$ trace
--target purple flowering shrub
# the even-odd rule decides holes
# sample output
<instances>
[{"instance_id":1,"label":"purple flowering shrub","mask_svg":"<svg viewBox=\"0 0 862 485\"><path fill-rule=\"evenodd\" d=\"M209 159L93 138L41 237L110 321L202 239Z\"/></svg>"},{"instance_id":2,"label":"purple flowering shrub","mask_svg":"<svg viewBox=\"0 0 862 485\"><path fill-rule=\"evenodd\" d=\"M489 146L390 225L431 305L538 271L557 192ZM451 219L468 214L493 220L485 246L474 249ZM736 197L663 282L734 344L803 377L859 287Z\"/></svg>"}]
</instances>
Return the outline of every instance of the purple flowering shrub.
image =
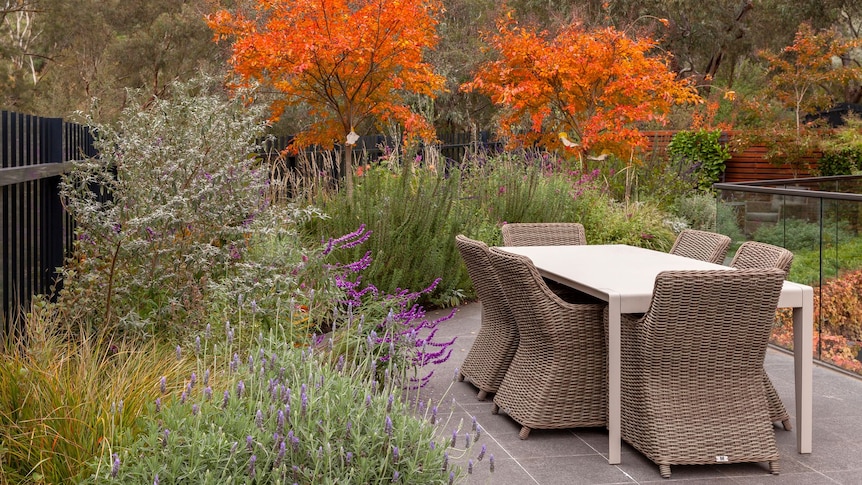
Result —
<instances>
[{"instance_id":1,"label":"purple flowering shrub","mask_svg":"<svg viewBox=\"0 0 862 485\"><path fill-rule=\"evenodd\" d=\"M325 346L333 363L343 357L363 364L369 373L379 382L385 385L391 380L408 388L423 387L434 374L434 366L446 361L451 355L455 339L441 340L437 337L439 324L453 317L454 310L440 318L429 319L423 306L416 303L424 296L433 292L440 280L436 279L430 286L418 291L399 289L394 294L384 294L373 285L363 283L361 274L372 262L370 251L357 261L346 264L335 264L329 267L334 274L336 287L342 291L344 296L334 311L334 317L328 332L316 338L317 347ZM370 234L362 224L357 230L339 238L329 240L322 254L328 254L335 249L353 248L365 242Z\"/></svg>"}]
</instances>

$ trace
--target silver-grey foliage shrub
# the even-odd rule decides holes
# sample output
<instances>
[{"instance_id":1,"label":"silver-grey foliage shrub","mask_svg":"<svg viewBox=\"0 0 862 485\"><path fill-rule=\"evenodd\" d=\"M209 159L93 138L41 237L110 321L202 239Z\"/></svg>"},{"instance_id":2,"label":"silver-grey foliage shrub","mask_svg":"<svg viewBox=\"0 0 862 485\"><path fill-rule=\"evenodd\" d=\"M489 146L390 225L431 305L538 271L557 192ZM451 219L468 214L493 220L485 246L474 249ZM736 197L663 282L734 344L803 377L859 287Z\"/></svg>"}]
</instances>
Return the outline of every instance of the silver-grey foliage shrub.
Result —
<instances>
[{"instance_id":1,"label":"silver-grey foliage shrub","mask_svg":"<svg viewBox=\"0 0 862 485\"><path fill-rule=\"evenodd\" d=\"M99 156L78 162L60 184L66 207L76 220L76 253L64 270L63 302L97 326L119 324L151 331L160 328L176 330L205 318L208 292L213 286L226 290L245 284L225 283L238 275L250 282L260 282L261 270L247 267L247 247L254 231L298 214L275 217L268 213L266 168L260 167L256 154L266 126L261 108L245 105L240 97L230 99L207 79L172 84L169 97L157 98L135 95L115 124L92 124ZM270 224L260 224L261 217L269 220Z\"/></svg>"}]
</instances>

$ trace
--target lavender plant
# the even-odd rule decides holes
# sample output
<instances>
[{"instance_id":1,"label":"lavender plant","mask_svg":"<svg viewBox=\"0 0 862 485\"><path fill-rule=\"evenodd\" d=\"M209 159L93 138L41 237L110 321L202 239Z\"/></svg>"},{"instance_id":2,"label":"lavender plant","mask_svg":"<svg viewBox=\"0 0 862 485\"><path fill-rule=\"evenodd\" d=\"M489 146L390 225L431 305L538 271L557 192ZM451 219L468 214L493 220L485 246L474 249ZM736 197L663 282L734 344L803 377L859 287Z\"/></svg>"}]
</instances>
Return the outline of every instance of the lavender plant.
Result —
<instances>
[{"instance_id":1,"label":"lavender plant","mask_svg":"<svg viewBox=\"0 0 862 485\"><path fill-rule=\"evenodd\" d=\"M299 483L448 483L462 472L447 463L448 441L436 439L434 423L414 416L396 386L381 390L365 372L366 362L353 363L342 359L338 366L320 365L315 348L295 348L280 335L272 332L253 353L228 359L198 360L213 375L223 375L222 387L214 388L200 380L200 372L185 379L181 391L155 399L143 417L145 431L130 446L106 449L93 466L94 473L85 483L111 482L129 484L175 483L192 479L197 483Z\"/></svg>"}]
</instances>

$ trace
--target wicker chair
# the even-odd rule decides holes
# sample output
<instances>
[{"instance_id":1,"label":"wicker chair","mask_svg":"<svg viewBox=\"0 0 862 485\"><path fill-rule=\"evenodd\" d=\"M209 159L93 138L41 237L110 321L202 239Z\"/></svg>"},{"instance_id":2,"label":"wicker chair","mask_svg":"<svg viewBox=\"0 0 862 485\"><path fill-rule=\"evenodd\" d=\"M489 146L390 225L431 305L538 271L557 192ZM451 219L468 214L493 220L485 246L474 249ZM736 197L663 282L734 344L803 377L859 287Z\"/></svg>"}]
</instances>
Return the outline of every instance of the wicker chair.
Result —
<instances>
[{"instance_id":1,"label":"wicker chair","mask_svg":"<svg viewBox=\"0 0 862 485\"><path fill-rule=\"evenodd\" d=\"M789 272L793 259L793 253L787 249L765 243L749 241L740 245L732 260L730 265L738 269L778 268L784 271L785 277ZM770 415L773 422L781 422L785 430L791 430L791 421L787 411L768 375L764 369L763 376L770 408Z\"/></svg>"},{"instance_id":2,"label":"wicker chair","mask_svg":"<svg viewBox=\"0 0 862 485\"><path fill-rule=\"evenodd\" d=\"M548 288L529 258L509 253L496 248L490 248L490 259L498 274L518 328L520 338L516 353L494 398L494 415L502 409L515 421L522 426L519 437L527 440L531 429L551 429L607 426L607 352L602 323L604 305L568 303L558 297Z\"/></svg>"},{"instance_id":3,"label":"wicker chair","mask_svg":"<svg viewBox=\"0 0 862 485\"><path fill-rule=\"evenodd\" d=\"M786 276L789 272L794 257L792 252L784 248L764 243L753 241L747 241L740 245L729 266L739 269L772 268L778 268L783 270Z\"/></svg>"},{"instance_id":4,"label":"wicker chair","mask_svg":"<svg viewBox=\"0 0 862 485\"><path fill-rule=\"evenodd\" d=\"M684 229L677 237L670 251L671 254L679 255L698 260L710 262L717 264L722 264L732 239L727 236L711 232L689 229Z\"/></svg>"},{"instance_id":5,"label":"wicker chair","mask_svg":"<svg viewBox=\"0 0 862 485\"><path fill-rule=\"evenodd\" d=\"M501 231L504 246L584 245L586 244L585 230L582 224L578 223L510 223L502 226Z\"/></svg>"},{"instance_id":6,"label":"wicker chair","mask_svg":"<svg viewBox=\"0 0 862 485\"><path fill-rule=\"evenodd\" d=\"M489 393L495 393L500 385L518 346L518 332L500 283L489 258L489 249L485 243L468 238L462 235L456 235L456 245L466 266L469 275L482 305L482 322L478 333L459 371L459 380L463 381L466 376L479 390L478 399L483 401Z\"/></svg>"},{"instance_id":7,"label":"wicker chair","mask_svg":"<svg viewBox=\"0 0 862 485\"><path fill-rule=\"evenodd\" d=\"M641 317L622 315L622 437L660 467L661 477L669 478L671 465L714 464L767 461L772 473L777 475L779 458L761 374L772 323L784 276L778 269L751 270L667 271L657 276L650 309Z\"/></svg>"},{"instance_id":8,"label":"wicker chair","mask_svg":"<svg viewBox=\"0 0 862 485\"><path fill-rule=\"evenodd\" d=\"M510 223L502 226L501 230L504 246L544 246L567 245L586 245L585 229L581 223ZM554 293L565 301L572 303L585 303L592 304L601 301L570 287L545 278L545 282Z\"/></svg>"}]
</instances>

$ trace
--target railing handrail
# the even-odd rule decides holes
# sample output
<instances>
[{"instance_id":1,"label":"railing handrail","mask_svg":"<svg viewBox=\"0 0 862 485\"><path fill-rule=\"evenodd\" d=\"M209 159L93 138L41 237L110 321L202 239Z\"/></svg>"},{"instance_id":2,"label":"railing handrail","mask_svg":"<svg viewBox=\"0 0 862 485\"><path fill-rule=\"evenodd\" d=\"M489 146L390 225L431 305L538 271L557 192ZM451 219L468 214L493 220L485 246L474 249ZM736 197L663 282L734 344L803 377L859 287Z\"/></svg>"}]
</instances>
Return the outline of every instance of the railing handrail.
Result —
<instances>
[{"instance_id":1,"label":"railing handrail","mask_svg":"<svg viewBox=\"0 0 862 485\"><path fill-rule=\"evenodd\" d=\"M0 187L60 175L69 171L72 167L74 163L72 160L67 162L55 162L43 164L4 168L0 168Z\"/></svg>"},{"instance_id":2,"label":"railing handrail","mask_svg":"<svg viewBox=\"0 0 862 485\"><path fill-rule=\"evenodd\" d=\"M837 200L862 201L862 194L845 193L820 190L813 188L799 189L801 188L775 187L775 185L798 185L808 182L824 182L862 179L862 176L854 175L847 175L843 176L815 177L761 181L726 183L717 183L713 185L713 189L720 190L746 192L813 198Z\"/></svg>"}]
</instances>

